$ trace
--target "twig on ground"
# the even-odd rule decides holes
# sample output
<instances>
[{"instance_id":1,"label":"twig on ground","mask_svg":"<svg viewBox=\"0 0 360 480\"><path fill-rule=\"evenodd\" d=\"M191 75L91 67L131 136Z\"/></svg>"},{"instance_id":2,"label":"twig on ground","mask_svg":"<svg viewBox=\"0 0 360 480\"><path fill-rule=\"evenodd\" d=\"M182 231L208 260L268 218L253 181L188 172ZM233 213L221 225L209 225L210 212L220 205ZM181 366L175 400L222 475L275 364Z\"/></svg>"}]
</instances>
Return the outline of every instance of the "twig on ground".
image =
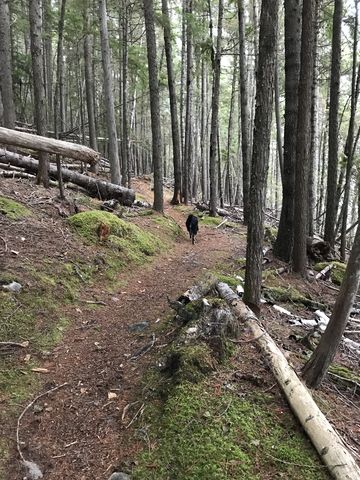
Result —
<instances>
[{"instance_id":1,"label":"twig on ground","mask_svg":"<svg viewBox=\"0 0 360 480\"><path fill-rule=\"evenodd\" d=\"M91 304L101 305L106 306L106 303L102 301L97 301L87 300L83 300L84 303Z\"/></svg>"},{"instance_id":2,"label":"twig on ground","mask_svg":"<svg viewBox=\"0 0 360 480\"><path fill-rule=\"evenodd\" d=\"M33 399L24 409L18 418L17 422L16 437L17 450L21 459L24 463L26 465L27 465L27 461L24 456L21 449L20 444L20 429L21 421L26 412L41 398L62 388L69 385L67 382L62 384L44 392Z\"/></svg>"},{"instance_id":3,"label":"twig on ground","mask_svg":"<svg viewBox=\"0 0 360 480\"><path fill-rule=\"evenodd\" d=\"M143 403L132 419L129 424L125 427L126 429L129 428L139 415L140 416L141 416L145 408L145 404Z\"/></svg>"},{"instance_id":4,"label":"twig on ground","mask_svg":"<svg viewBox=\"0 0 360 480\"><path fill-rule=\"evenodd\" d=\"M140 402L138 401L134 401L136 402L129 403L126 405L125 406L122 413L122 421L124 421L126 414L128 410L131 406L135 405Z\"/></svg>"},{"instance_id":5,"label":"twig on ground","mask_svg":"<svg viewBox=\"0 0 360 480\"><path fill-rule=\"evenodd\" d=\"M288 462L279 458L275 457L270 454L266 452L262 452L267 456L268 456L278 462L280 462L284 464L290 465L303 468L313 469L317 470L318 469L324 469L329 468L325 465L314 465L302 464L290 462ZM338 466L342 466L340 465L335 465Z\"/></svg>"},{"instance_id":6,"label":"twig on ground","mask_svg":"<svg viewBox=\"0 0 360 480\"><path fill-rule=\"evenodd\" d=\"M227 222L227 218L225 218L217 227L216 225L216 229L220 228L221 226Z\"/></svg>"},{"instance_id":7,"label":"twig on ground","mask_svg":"<svg viewBox=\"0 0 360 480\"><path fill-rule=\"evenodd\" d=\"M3 241L5 250L4 251L5 254L8 250L8 246L6 241L5 238L4 239L1 235L0 238L2 241Z\"/></svg>"},{"instance_id":8,"label":"twig on ground","mask_svg":"<svg viewBox=\"0 0 360 480\"><path fill-rule=\"evenodd\" d=\"M139 350L132 355L130 359L133 360L134 360L144 355L153 348L154 345L156 341L156 338L154 332L152 335L152 341L144 346Z\"/></svg>"}]
</instances>

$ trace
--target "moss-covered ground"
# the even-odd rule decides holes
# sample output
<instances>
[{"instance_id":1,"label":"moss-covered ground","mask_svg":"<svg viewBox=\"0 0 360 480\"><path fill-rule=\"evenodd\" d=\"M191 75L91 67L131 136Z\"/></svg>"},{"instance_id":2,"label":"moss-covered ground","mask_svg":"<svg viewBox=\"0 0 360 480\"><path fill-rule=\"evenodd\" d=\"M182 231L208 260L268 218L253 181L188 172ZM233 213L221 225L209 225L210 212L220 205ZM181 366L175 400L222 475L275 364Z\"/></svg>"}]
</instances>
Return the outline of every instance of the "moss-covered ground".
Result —
<instances>
[{"instance_id":1,"label":"moss-covered ground","mask_svg":"<svg viewBox=\"0 0 360 480\"><path fill-rule=\"evenodd\" d=\"M261 395L253 395L243 398L230 391L223 392L219 395L215 393L213 382L208 379L197 383L184 382L176 386L164 405L154 402L143 422L140 430L146 433L146 437L151 448L142 454L133 473L133 480L166 480L201 480L261 480L265 478L283 478L297 480L319 480L329 478L316 454L290 413L275 410L271 396Z\"/></svg>"},{"instance_id":2,"label":"moss-covered ground","mask_svg":"<svg viewBox=\"0 0 360 480\"><path fill-rule=\"evenodd\" d=\"M0 196L0 214L4 215L8 218L12 220L18 220L27 216L31 215L31 211L23 205L13 200L6 197Z\"/></svg>"},{"instance_id":3,"label":"moss-covered ground","mask_svg":"<svg viewBox=\"0 0 360 480\"><path fill-rule=\"evenodd\" d=\"M335 284L340 286L343 280L346 268L346 264L339 262L321 262L314 265L314 270L315 270L319 272L326 268L328 265L332 265L332 268L330 274L331 281Z\"/></svg>"}]
</instances>

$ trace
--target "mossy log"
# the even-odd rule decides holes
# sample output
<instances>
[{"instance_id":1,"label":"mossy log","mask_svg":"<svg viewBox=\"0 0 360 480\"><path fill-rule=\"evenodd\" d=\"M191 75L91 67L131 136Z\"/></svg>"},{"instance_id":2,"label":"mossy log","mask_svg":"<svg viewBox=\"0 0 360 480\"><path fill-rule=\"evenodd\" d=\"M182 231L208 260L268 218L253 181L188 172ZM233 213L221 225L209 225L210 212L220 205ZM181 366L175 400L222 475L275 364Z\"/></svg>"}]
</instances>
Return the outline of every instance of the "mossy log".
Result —
<instances>
[{"instance_id":1,"label":"mossy log","mask_svg":"<svg viewBox=\"0 0 360 480\"><path fill-rule=\"evenodd\" d=\"M98 162L100 154L94 150L86 146L69 142L18 131L2 127L0 127L0 144L31 149L37 151L42 151L71 158L88 163L92 165Z\"/></svg>"},{"instance_id":2,"label":"mossy log","mask_svg":"<svg viewBox=\"0 0 360 480\"><path fill-rule=\"evenodd\" d=\"M226 300L241 323L245 324L252 332L256 341L267 359L270 367L285 395L293 411L299 420L325 464L334 478L340 480L360 480L360 470L352 456L342 440L315 403L309 391L289 365L285 357L273 340L260 324L257 318L245 305L226 283L218 283L217 288L220 296Z\"/></svg>"},{"instance_id":3,"label":"mossy log","mask_svg":"<svg viewBox=\"0 0 360 480\"><path fill-rule=\"evenodd\" d=\"M77 172L62 168L62 176L64 181L73 183L85 189L91 196L99 198L103 200L114 199L118 200L120 204L124 205L131 206L135 199L135 193L133 190L85 175L81 174ZM24 168L29 172L33 173L37 173L38 169L38 161L30 157L26 157L0 148L0 161L3 163L9 163L14 166ZM56 179L58 178L57 166L50 164L49 167L49 176Z\"/></svg>"}]
</instances>

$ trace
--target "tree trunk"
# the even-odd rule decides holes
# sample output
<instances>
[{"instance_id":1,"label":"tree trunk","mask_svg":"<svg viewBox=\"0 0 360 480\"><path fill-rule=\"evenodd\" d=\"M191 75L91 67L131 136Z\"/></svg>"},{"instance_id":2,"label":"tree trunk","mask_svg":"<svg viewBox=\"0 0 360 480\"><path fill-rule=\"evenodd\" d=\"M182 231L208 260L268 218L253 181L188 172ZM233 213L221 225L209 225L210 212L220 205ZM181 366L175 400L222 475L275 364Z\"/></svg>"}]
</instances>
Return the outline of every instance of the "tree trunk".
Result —
<instances>
[{"instance_id":1,"label":"tree trunk","mask_svg":"<svg viewBox=\"0 0 360 480\"><path fill-rule=\"evenodd\" d=\"M210 177L210 215L215 217L218 203L218 184L221 180L217 171L217 162L220 162L220 158L217 154L217 144L219 124L219 105L220 85L221 63L222 37L222 32L223 12L224 8L223 4L223 0L219 0L218 7L218 21L217 38L216 51L212 53L213 86L212 89L211 119L210 136L210 153L209 157ZM209 12L211 15L211 7L209 1ZM212 23L211 25L211 32L212 30Z\"/></svg>"},{"instance_id":2,"label":"tree trunk","mask_svg":"<svg viewBox=\"0 0 360 480\"><path fill-rule=\"evenodd\" d=\"M303 0L302 28L301 49L301 61L299 85L296 149L295 184L295 196L294 217L296 221L294 224L294 237L295 239L293 251L293 265L294 271L305 275L307 263L306 243L308 228L307 214L308 200L309 157L310 153L311 93L313 67L314 14L315 0Z\"/></svg>"},{"instance_id":3,"label":"tree trunk","mask_svg":"<svg viewBox=\"0 0 360 480\"><path fill-rule=\"evenodd\" d=\"M64 75L63 72L64 68L63 51L63 35L65 15L66 0L61 1L60 15L58 29L57 65L56 80L54 103L54 128L55 138L59 139L59 124L61 131L64 131L64 109L63 86L63 79ZM61 160L58 154L55 159L57 164L60 196L63 200L64 197L64 193L61 169Z\"/></svg>"},{"instance_id":4,"label":"tree trunk","mask_svg":"<svg viewBox=\"0 0 360 480\"><path fill-rule=\"evenodd\" d=\"M122 5L123 9L122 16L122 137L123 135L122 144L122 172L123 184L129 188L131 184L131 172L129 164L130 161L129 148L128 113L128 29L129 25L127 0L123 0Z\"/></svg>"},{"instance_id":5,"label":"tree trunk","mask_svg":"<svg viewBox=\"0 0 360 480\"><path fill-rule=\"evenodd\" d=\"M43 74L42 29L42 19L41 0L29 0L29 13L30 29L31 51L33 82L34 99L35 107L35 122L38 135L45 136L47 131L46 108L46 101ZM39 169L37 175L37 183L41 183L48 188L48 154L42 150L39 159Z\"/></svg>"},{"instance_id":6,"label":"tree trunk","mask_svg":"<svg viewBox=\"0 0 360 480\"><path fill-rule=\"evenodd\" d=\"M89 194L102 200L114 199L118 200L120 204L124 205L131 206L135 199L135 193L133 190L125 188L121 186L104 181L63 168L62 167L61 173L64 181L73 183L87 190ZM0 162L5 163L9 163L15 166L24 168L28 171L34 173L38 171L39 165L38 161L27 156L26 157L15 153L0 149ZM58 172L57 167L50 163L49 168L49 175L53 178L58 178Z\"/></svg>"},{"instance_id":7,"label":"tree trunk","mask_svg":"<svg viewBox=\"0 0 360 480\"><path fill-rule=\"evenodd\" d=\"M324 238L333 248L335 243L335 227L337 211L336 199L338 167L338 131L339 123L338 118L340 85L341 63L341 28L342 20L343 0L334 0L333 26L332 45L332 57L331 66L330 89L329 124L329 152L328 165L327 188L327 196L325 226Z\"/></svg>"},{"instance_id":8,"label":"tree trunk","mask_svg":"<svg viewBox=\"0 0 360 480\"><path fill-rule=\"evenodd\" d=\"M0 0L0 80L1 98L3 106L3 123L6 128L14 128L16 116L15 111L13 88L12 73L11 45L10 26L9 0Z\"/></svg>"},{"instance_id":9,"label":"tree trunk","mask_svg":"<svg viewBox=\"0 0 360 480\"><path fill-rule=\"evenodd\" d=\"M53 119L53 83L52 50L52 33L53 29L52 20L52 11L51 0L43 0L43 4L44 32L43 38L44 50L44 76L46 88L47 106L48 122L49 127Z\"/></svg>"},{"instance_id":10,"label":"tree trunk","mask_svg":"<svg viewBox=\"0 0 360 480\"><path fill-rule=\"evenodd\" d=\"M153 208L159 212L163 212L163 168L162 159L161 136L161 124L160 111L159 88L158 77L157 56L155 26L155 17L154 13L153 0L143 0L144 10L147 45L147 51L149 78L150 104L151 114L152 144L153 163L154 173L154 203Z\"/></svg>"},{"instance_id":11,"label":"tree trunk","mask_svg":"<svg viewBox=\"0 0 360 480\"><path fill-rule=\"evenodd\" d=\"M115 114L114 104L113 87L112 75L111 54L108 31L107 20L106 0L99 0L99 13L100 27L101 51L104 83L105 103L107 126L109 140L108 144L109 150L108 156L110 161L111 179L112 183L120 185L121 183L121 177L119 159L118 143L117 138Z\"/></svg>"},{"instance_id":12,"label":"tree trunk","mask_svg":"<svg viewBox=\"0 0 360 480\"><path fill-rule=\"evenodd\" d=\"M355 298L359 288L360 280L360 228L358 227L353 246L339 293L337 298L335 304L330 321L315 351L305 367L304 372L304 377L308 386L313 387L318 387L325 375L330 364L333 360L344 333Z\"/></svg>"},{"instance_id":13,"label":"tree trunk","mask_svg":"<svg viewBox=\"0 0 360 480\"><path fill-rule=\"evenodd\" d=\"M248 233L246 257L246 268L244 294L244 301L258 308L260 304L260 298L263 252L262 248L263 238L264 209L266 190L266 184L268 167L273 107L275 64L276 50L268 45L275 46L277 39L278 13L279 0L263 0L260 21L259 48L259 58L256 85L256 105L251 173L250 197L251 213L248 224Z\"/></svg>"},{"instance_id":14,"label":"tree trunk","mask_svg":"<svg viewBox=\"0 0 360 480\"><path fill-rule=\"evenodd\" d=\"M298 91L299 83L301 31L301 11L300 0L285 0L285 109L284 142L284 172L282 184L282 206L277 237L274 247L274 254L279 258L287 262L291 259L294 240L294 201L295 179L296 138L297 126Z\"/></svg>"},{"instance_id":15,"label":"tree trunk","mask_svg":"<svg viewBox=\"0 0 360 480\"><path fill-rule=\"evenodd\" d=\"M85 23L84 46L84 58L85 80L86 101L88 121L89 141L90 147L96 151L98 150L95 120L94 84L94 74L92 66L92 37L90 31L90 26L89 5L85 5Z\"/></svg>"},{"instance_id":16,"label":"tree trunk","mask_svg":"<svg viewBox=\"0 0 360 480\"><path fill-rule=\"evenodd\" d=\"M281 179L283 179L284 170L283 151L283 147L281 125L280 104L279 93L278 62L278 44L277 47L276 55L275 76L275 103L274 101L275 107L276 129L277 149L278 159L280 170L281 175ZM277 188L277 183L276 186Z\"/></svg>"},{"instance_id":17,"label":"tree trunk","mask_svg":"<svg viewBox=\"0 0 360 480\"><path fill-rule=\"evenodd\" d=\"M175 84L175 77L173 65L173 59L171 37L171 30L170 19L167 0L162 0L162 8L164 31L164 39L167 67L168 83L170 106L171 120L173 154L174 182L174 191L171 204L175 205L180 203L181 181L181 153L179 129L179 122L177 108L177 104Z\"/></svg>"},{"instance_id":18,"label":"tree trunk","mask_svg":"<svg viewBox=\"0 0 360 480\"><path fill-rule=\"evenodd\" d=\"M318 47L319 25L319 21L318 17L319 13L319 0L315 0L314 37L313 50L314 48L313 57L313 78L311 96L311 133L310 156L309 179L308 213L308 235L313 238L314 232L314 215L316 198L315 185L315 181L316 167L318 155L317 156L318 146L318 133L319 129L318 124L319 115L318 110L319 110L318 99Z\"/></svg>"},{"instance_id":19,"label":"tree trunk","mask_svg":"<svg viewBox=\"0 0 360 480\"><path fill-rule=\"evenodd\" d=\"M232 84L230 102L228 124L227 146L226 153L226 162L227 176L226 193L228 197L229 204L232 205L233 197L232 179L231 168L231 147L232 139L233 119L233 115L235 104L236 77L237 75L237 62L236 57L234 59Z\"/></svg>"},{"instance_id":20,"label":"tree trunk","mask_svg":"<svg viewBox=\"0 0 360 480\"><path fill-rule=\"evenodd\" d=\"M342 440L323 414L319 409L308 390L303 384L289 365L284 355L269 335L260 324L258 320L245 306L226 284L218 283L217 289L221 297L225 299L241 324L249 330L267 361L291 408L309 437L324 464L328 467L329 471L333 477L339 480L360 480L360 470L351 454L344 444Z\"/></svg>"},{"instance_id":21,"label":"tree trunk","mask_svg":"<svg viewBox=\"0 0 360 480\"><path fill-rule=\"evenodd\" d=\"M251 169L250 160L249 135L249 121L250 121L248 105L248 96L247 73L245 47L245 25L244 0L238 0L238 11L239 33L239 53L240 87L240 94L241 101L240 105L241 113L241 144L243 172L243 195L244 217L244 225L248 223L250 211L250 173Z\"/></svg>"},{"instance_id":22,"label":"tree trunk","mask_svg":"<svg viewBox=\"0 0 360 480\"><path fill-rule=\"evenodd\" d=\"M343 209L341 228L341 241L340 254L343 261L345 260L346 238L347 221L348 213L349 199L351 176L354 158L353 155L354 133L355 123L355 118L358 96L358 91L356 87L357 52L358 46L357 38L358 34L358 4L359 0L355 0L355 13L354 26L353 49L352 83L351 90L351 106L350 117L347 136L344 153L347 160L346 169L346 178L344 190ZM359 79L360 77L360 69L359 71Z\"/></svg>"},{"instance_id":23,"label":"tree trunk","mask_svg":"<svg viewBox=\"0 0 360 480\"><path fill-rule=\"evenodd\" d=\"M183 189L184 203L188 204L191 194L191 174L190 176L192 162L193 148L193 132L192 128L193 104L193 60L192 37L192 0L186 0L186 81L186 102L184 142L184 156L183 163L184 161L183 172Z\"/></svg>"}]
</instances>

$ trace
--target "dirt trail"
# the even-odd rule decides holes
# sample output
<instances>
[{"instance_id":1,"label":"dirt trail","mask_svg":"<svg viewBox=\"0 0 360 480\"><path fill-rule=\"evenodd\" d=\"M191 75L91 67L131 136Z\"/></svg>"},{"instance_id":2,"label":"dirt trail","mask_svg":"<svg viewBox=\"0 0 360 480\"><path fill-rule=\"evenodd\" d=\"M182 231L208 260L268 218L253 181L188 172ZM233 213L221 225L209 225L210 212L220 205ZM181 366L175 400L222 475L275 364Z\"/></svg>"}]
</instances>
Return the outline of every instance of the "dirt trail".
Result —
<instances>
[{"instance_id":1,"label":"dirt trail","mask_svg":"<svg viewBox=\"0 0 360 480\"><path fill-rule=\"evenodd\" d=\"M225 261L231 257L244 256L244 247L238 234L212 228L201 228L197 243L193 247L186 236L178 240L173 249L156 258L148 265L120 273L124 286L114 293L110 293L100 287L89 287L80 294L82 299L97 298L107 305L72 305L64 313L72 322L60 345L44 361L41 366L50 370L48 381L41 389L45 390L66 381L70 385L37 402L44 409L36 415L32 410L24 418L20 435L25 444L23 448L25 457L39 463L44 473L44 478L50 480L76 480L107 479L116 466L122 468L144 444L135 429L126 427L142 403L137 403L128 413L123 423L122 418L124 407L131 402L140 401L139 383L147 366L154 363L154 359L168 339L165 333L156 342L151 351L134 361L129 358L151 340L153 328L158 320L162 322L170 311L166 297L175 298L196 282L197 278L220 261ZM21 479L24 472L13 457L8 479ZM186 215L179 210L166 207L166 213L174 218L180 225L184 225ZM149 322L149 327L141 333L131 333L128 326L143 321ZM117 394L114 398L108 396L109 392Z\"/></svg>"}]
</instances>

